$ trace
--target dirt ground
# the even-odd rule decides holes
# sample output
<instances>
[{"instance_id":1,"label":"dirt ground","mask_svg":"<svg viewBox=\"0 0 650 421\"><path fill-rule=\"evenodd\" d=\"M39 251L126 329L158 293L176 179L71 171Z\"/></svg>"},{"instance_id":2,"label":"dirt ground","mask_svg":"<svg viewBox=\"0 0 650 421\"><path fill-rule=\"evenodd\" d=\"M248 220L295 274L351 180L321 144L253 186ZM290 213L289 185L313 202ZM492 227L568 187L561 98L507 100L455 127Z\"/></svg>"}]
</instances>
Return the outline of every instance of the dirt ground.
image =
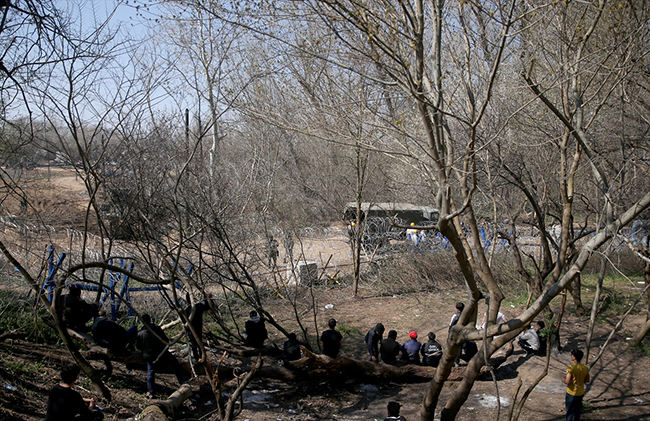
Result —
<instances>
[{"instance_id":1,"label":"dirt ground","mask_svg":"<svg viewBox=\"0 0 650 421\"><path fill-rule=\"evenodd\" d=\"M245 393L244 411L237 419L254 421L277 420L383 420L388 401L399 401L407 421L419 419L419 407L429 384L403 384L389 383L363 384L344 378L328 382L317 381L294 384L259 378L254 380ZM335 288L319 291L317 298L318 306L317 325L321 331L330 317L336 318L344 335L343 355L364 360L367 356L363 340L365 333L378 322L398 331L398 342L406 341L408 331L417 330L422 342L429 330L435 332L443 346L447 335L447 327L456 301L464 300L465 291L460 288L441 291L390 296L373 296L372 287L366 287L358 298L351 298L349 288ZM586 394L586 420L650 420L650 356L628 345L628 339L643 322L643 316L631 315L620 328L591 372L592 382ZM0 343L0 420L40 420L44 418L48 391L57 381L58 369L71 358L63 347L15 341ZM587 319L575 317L570 305L561 327L561 343L565 352L552 355L548 374L531 393L521 415L520 420L563 420L565 386L560 381L570 360L568 351L577 347L584 349ZM49 182L44 169L32 174L38 189L25 182L35 208L23 212L47 211L48 219L59 226L79 226L87 198L82 182L69 170L52 169ZM146 398L145 371L127 371L126 366L116 363L114 373L106 382L113 395L112 403L99 401L108 419L133 419L149 402ZM519 378L523 381L523 390L542 372L545 359L539 356L528 357L515 345L515 352L497 372L501 408L500 419L505 419ZM491 378L480 378L456 419L461 420L497 419L496 390ZM214 399L206 383L200 378L194 380L195 395L183 405L177 420L208 420L215 409ZM612 318L597 324L589 360L593 361L605 339L618 320ZM278 322L290 328L296 328L286 303L278 298L271 307ZM172 375L158 375L160 398L172 393L178 385ZM76 388L86 397L94 394L88 379L82 378ZM503 310L507 317L515 318L524 307L507 304ZM447 382L443 392L439 409L457 386L457 382ZM278 332L270 328L270 341L281 347L284 340ZM335 247L321 239L328 255L336 248L346 253L344 242ZM16 215L21 213L19 203L7 204ZM279 364L276 359L265 358L265 365ZM553 302L554 310L560 303Z\"/></svg>"},{"instance_id":2,"label":"dirt ground","mask_svg":"<svg viewBox=\"0 0 650 421\"><path fill-rule=\"evenodd\" d=\"M342 378L334 382L306 382L298 384L287 384L277 380L255 379L245 394L245 407L238 420L383 420L386 404L393 400L403 404L402 413L408 421L418 419L419 406L429 384L361 384ZM406 341L407 332L414 329L424 337L428 331L435 331L440 339L445 339L448 319L453 311L453 303L462 296L462 290L386 297L349 298L346 290L327 291L327 297L320 297L322 304L318 318L321 326L332 316L346 332L342 354L352 358L366 359L362 335L379 320L389 329L397 329L399 342ZM600 360L591 370L592 382L587 393L587 410L584 420L650 420L650 357L628 345L625 333L617 333ZM64 348L18 342L0 344L0 420L35 420L44 418L48 389L56 383L58 366L71 359ZM564 386L560 380L570 360L568 351L577 346L584 349L586 322L569 315L563 323L561 337L565 352L551 356L549 372L531 394L521 415L520 420L563 420ZM146 373L142 371L128 372L119 362L112 377L106 382L113 394L113 403L101 402L108 419L131 419L147 404L145 379ZM499 393L501 397L501 419L505 419L519 377L523 382L522 392L543 370L544 358L539 356L528 357L515 345L515 353L497 372ZM458 420L497 419L495 384L487 377L478 381L458 416ZM194 379L195 396L187 401L177 419L185 420L210 419L210 411L214 410L214 399L201 379ZM596 346L590 351L590 360L594 360L598 350L615 322L598 324L595 334ZM172 375L160 375L157 380L161 397L171 393L177 386ZM635 316L625 323L620 332L632 332L642 321L641 316ZM89 381L81 379L78 389L85 395L93 395ZM452 392L458 383L449 381L444 388L442 403ZM271 330L271 340L280 346L283 341L279 333ZM521 308L507 308L505 314L514 318ZM279 364L277 360L268 357L264 364ZM334 305L329 309L324 307L325 303Z\"/></svg>"}]
</instances>

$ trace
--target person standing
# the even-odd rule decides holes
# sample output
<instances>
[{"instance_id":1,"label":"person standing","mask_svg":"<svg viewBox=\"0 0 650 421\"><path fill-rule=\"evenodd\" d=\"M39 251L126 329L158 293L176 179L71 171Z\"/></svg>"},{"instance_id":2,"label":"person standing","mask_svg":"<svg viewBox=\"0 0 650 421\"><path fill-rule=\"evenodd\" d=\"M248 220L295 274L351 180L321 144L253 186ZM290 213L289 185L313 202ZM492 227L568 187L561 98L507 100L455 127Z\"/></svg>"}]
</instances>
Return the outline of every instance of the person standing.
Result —
<instances>
[{"instance_id":1,"label":"person standing","mask_svg":"<svg viewBox=\"0 0 650 421\"><path fill-rule=\"evenodd\" d=\"M199 342L202 343L203 339L203 314L210 309L206 299L194 305L189 304L185 310L193 329L195 332L197 337L187 328L187 335L189 338L192 351L192 355L195 361L201 361L202 351L199 346ZM187 302L190 303L188 292Z\"/></svg>"},{"instance_id":2,"label":"person standing","mask_svg":"<svg viewBox=\"0 0 650 421\"><path fill-rule=\"evenodd\" d=\"M502 323L506 323L508 320L504 313L503 313L499 311L497 314L496 323L497 325ZM479 329L481 329L485 328L486 324L487 317L487 313L484 313L484 317L483 317L481 325Z\"/></svg>"},{"instance_id":3,"label":"person standing","mask_svg":"<svg viewBox=\"0 0 650 421\"><path fill-rule=\"evenodd\" d=\"M61 382L53 387L49 393L47 405L47 409L45 421L77 420L82 421L101 421L104 417L103 413L96 409L96 402L94 398L87 399L83 398L78 392L71 388L77 380L80 372L80 367L75 364L68 364L63 367L60 373Z\"/></svg>"},{"instance_id":4,"label":"person standing","mask_svg":"<svg viewBox=\"0 0 650 421\"><path fill-rule=\"evenodd\" d=\"M380 358L379 353L379 347L382 341L385 328L382 323L377 323L375 327L371 328L368 332L365 337L365 342L370 356L369 361L378 362Z\"/></svg>"},{"instance_id":5,"label":"person standing","mask_svg":"<svg viewBox=\"0 0 650 421\"><path fill-rule=\"evenodd\" d=\"M331 318L328 322L329 329L325 330L321 335L322 354L326 355L332 358L336 358L340 350L342 343L343 336L337 331L335 329L337 323L335 319Z\"/></svg>"},{"instance_id":6,"label":"person standing","mask_svg":"<svg viewBox=\"0 0 650 421\"><path fill-rule=\"evenodd\" d=\"M442 356L442 347L440 343L436 341L436 336L434 332L429 332L428 337L429 341L422 345L421 349L422 361L425 365L434 367L438 367L440 360Z\"/></svg>"},{"instance_id":7,"label":"person standing","mask_svg":"<svg viewBox=\"0 0 650 421\"><path fill-rule=\"evenodd\" d=\"M579 350L571 350L571 356L572 364L567 368L565 377L562 378L563 383L567 385L565 402L566 408L566 421L580 421L581 417L582 404L585 391L584 385L590 382L589 369L586 365L580 363L584 355L583 351Z\"/></svg>"},{"instance_id":8,"label":"person standing","mask_svg":"<svg viewBox=\"0 0 650 421\"><path fill-rule=\"evenodd\" d=\"M179 384L183 384L185 377L178 361L166 348L167 344L169 340L162 329L151 321L151 317L147 314L143 314L141 318L145 326L138 332L136 342L136 347L142 351L143 357L147 364L147 381L148 397L153 399L155 390L155 375L159 368L168 364L172 365L175 374Z\"/></svg>"},{"instance_id":9,"label":"person standing","mask_svg":"<svg viewBox=\"0 0 650 421\"><path fill-rule=\"evenodd\" d=\"M414 246L418 244L419 240L418 230L415 227L414 229L415 223L413 222L410 223L410 229L409 227L406 231L407 238Z\"/></svg>"},{"instance_id":10,"label":"person standing","mask_svg":"<svg viewBox=\"0 0 650 421\"><path fill-rule=\"evenodd\" d=\"M293 260L293 253L294 243L293 236L291 231L287 230L284 236L283 243L285 251L285 255L283 261L284 263L288 263L292 264Z\"/></svg>"},{"instance_id":11,"label":"person standing","mask_svg":"<svg viewBox=\"0 0 650 421\"><path fill-rule=\"evenodd\" d=\"M457 324L461 314L464 309L464 303L461 302L457 302L455 306L456 308L456 313L453 314L450 320L449 328L448 331L450 332L452 327Z\"/></svg>"},{"instance_id":12,"label":"person standing","mask_svg":"<svg viewBox=\"0 0 650 421\"><path fill-rule=\"evenodd\" d=\"M268 267L272 269L277 267L277 259L279 255L279 248L278 250L279 245L278 241L270 234L267 245L267 251Z\"/></svg>"},{"instance_id":13,"label":"person standing","mask_svg":"<svg viewBox=\"0 0 650 421\"><path fill-rule=\"evenodd\" d=\"M393 330L389 330L388 334L386 339L382 341L380 348L381 361L387 364L394 365L396 364L400 349L400 344L396 341L397 335L397 331Z\"/></svg>"}]
</instances>

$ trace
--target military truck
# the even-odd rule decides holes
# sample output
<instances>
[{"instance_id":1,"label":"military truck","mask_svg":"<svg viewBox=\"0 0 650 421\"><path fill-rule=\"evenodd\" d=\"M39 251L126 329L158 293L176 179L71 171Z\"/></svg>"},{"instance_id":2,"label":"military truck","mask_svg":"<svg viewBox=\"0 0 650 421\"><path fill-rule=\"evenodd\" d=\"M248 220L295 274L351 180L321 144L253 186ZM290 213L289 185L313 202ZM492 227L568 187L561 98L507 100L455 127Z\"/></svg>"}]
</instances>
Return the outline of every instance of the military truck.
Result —
<instances>
[{"instance_id":1,"label":"military truck","mask_svg":"<svg viewBox=\"0 0 650 421\"><path fill-rule=\"evenodd\" d=\"M430 206L421 206L408 203L387 202L383 203L379 203L361 202L362 218L368 217L391 218L397 218L407 224L414 223L417 225L431 225L438 222L439 212L437 209ZM345 213L346 220L352 221L356 221L356 202L347 202Z\"/></svg>"},{"instance_id":2,"label":"military truck","mask_svg":"<svg viewBox=\"0 0 650 421\"><path fill-rule=\"evenodd\" d=\"M408 203L376 203L362 202L361 207L361 219L365 221L362 242L366 250L375 251L380 253L389 252L391 244L399 244L407 238L406 229L400 227L408 226L412 223L418 227L429 227L438 223L439 211L432 207L415 205ZM357 223L356 202L346 203L345 218L348 224L348 233L352 240L354 227Z\"/></svg>"}]
</instances>

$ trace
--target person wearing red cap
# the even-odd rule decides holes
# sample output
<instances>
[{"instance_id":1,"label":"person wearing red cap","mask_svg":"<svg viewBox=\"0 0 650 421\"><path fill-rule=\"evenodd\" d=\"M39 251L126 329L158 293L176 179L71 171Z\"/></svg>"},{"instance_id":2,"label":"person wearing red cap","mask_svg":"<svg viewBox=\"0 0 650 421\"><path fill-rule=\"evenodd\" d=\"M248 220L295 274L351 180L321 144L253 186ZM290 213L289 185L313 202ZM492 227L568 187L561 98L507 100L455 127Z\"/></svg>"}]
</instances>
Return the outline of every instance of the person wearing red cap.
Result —
<instances>
[{"instance_id":1,"label":"person wearing red cap","mask_svg":"<svg viewBox=\"0 0 650 421\"><path fill-rule=\"evenodd\" d=\"M411 331L408 335L411 339L407 341L401 345L400 349L402 353L402 360L407 362L409 364L420 364L420 357L419 353L421 344L417 340L418 335L416 331Z\"/></svg>"}]
</instances>

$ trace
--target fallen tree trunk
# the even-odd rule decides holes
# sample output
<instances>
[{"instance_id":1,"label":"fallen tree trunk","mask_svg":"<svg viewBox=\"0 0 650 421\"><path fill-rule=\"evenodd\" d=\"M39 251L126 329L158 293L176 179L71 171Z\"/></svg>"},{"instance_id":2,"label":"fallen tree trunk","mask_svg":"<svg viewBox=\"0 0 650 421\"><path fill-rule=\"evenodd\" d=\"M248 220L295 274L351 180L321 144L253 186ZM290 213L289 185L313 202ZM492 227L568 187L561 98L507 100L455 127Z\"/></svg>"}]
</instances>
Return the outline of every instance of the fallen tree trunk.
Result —
<instances>
[{"instance_id":1,"label":"fallen tree trunk","mask_svg":"<svg viewBox=\"0 0 650 421\"><path fill-rule=\"evenodd\" d=\"M291 382L307 380L328 380L340 378L356 379L360 381L378 382L387 381L398 383L421 383L430 381L435 376L436 368L427 366L413 365L396 366L352 359L344 356L332 358L319 354L315 354L302 347L305 357L289 363L285 366L271 365L264 365L255 372L256 377L276 379ZM92 360L104 360L108 359L129 364L129 368L146 370L146 365L139 351L124 355L114 355L106 353L103 349L95 347L84 353L85 358ZM252 367L237 367L220 365L213 363L214 370L222 381L226 382L236 377L235 370L251 371ZM490 363L495 370L507 360L514 350L512 342L509 342L492 356ZM466 367L453 367L448 380L457 382L463 378ZM184 371L191 372L191 367L186 359L181 359L179 363ZM204 374L203 366L198 364L193 367L197 374ZM160 373L173 373L172 367L161 367ZM485 365L481 370L480 375L489 374L489 369Z\"/></svg>"},{"instance_id":2,"label":"fallen tree trunk","mask_svg":"<svg viewBox=\"0 0 650 421\"><path fill-rule=\"evenodd\" d=\"M143 421L168 421L169 419L173 419L173 415L175 411L184 401L192 396L193 392L190 385L186 384L182 384L167 400L154 402L146 407L141 413L139 419Z\"/></svg>"},{"instance_id":3,"label":"fallen tree trunk","mask_svg":"<svg viewBox=\"0 0 650 421\"><path fill-rule=\"evenodd\" d=\"M650 330L650 320L647 320L642 326L636 333L633 338L632 345L639 345Z\"/></svg>"},{"instance_id":4,"label":"fallen tree trunk","mask_svg":"<svg viewBox=\"0 0 650 421\"><path fill-rule=\"evenodd\" d=\"M10 340L24 340L27 336L27 334L19 331L17 330L13 330L11 331L7 331L0 334L0 343L1 341Z\"/></svg>"}]
</instances>

